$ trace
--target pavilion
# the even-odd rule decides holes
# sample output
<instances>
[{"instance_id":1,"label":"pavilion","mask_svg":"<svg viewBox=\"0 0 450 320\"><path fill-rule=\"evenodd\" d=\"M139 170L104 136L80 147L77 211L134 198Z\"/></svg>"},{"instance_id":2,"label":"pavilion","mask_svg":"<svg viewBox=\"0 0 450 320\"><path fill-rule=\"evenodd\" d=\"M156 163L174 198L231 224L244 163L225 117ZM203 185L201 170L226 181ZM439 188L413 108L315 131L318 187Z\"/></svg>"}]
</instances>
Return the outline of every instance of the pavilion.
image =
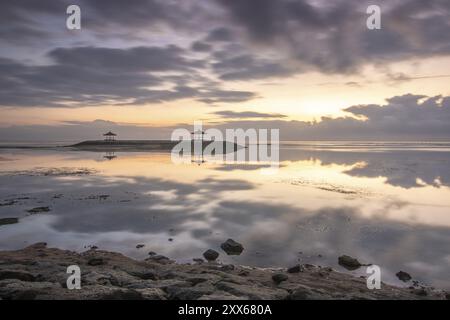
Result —
<instances>
[{"instance_id":1,"label":"pavilion","mask_svg":"<svg viewBox=\"0 0 450 320\"><path fill-rule=\"evenodd\" d=\"M110 131L102 135L106 138L103 140L106 141L110 142L115 141L115 137L118 135L114 133Z\"/></svg>"}]
</instances>

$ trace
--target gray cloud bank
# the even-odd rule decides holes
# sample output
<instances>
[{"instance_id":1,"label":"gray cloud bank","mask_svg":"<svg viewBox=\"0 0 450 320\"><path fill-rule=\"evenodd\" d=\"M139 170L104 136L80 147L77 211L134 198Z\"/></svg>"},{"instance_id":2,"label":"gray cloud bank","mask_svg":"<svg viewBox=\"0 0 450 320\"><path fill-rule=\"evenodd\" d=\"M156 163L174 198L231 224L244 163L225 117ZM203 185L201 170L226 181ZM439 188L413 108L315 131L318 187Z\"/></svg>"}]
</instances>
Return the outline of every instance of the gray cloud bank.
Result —
<instances>
[{"instance_id":1,"label":"gray cloud bank","mask_svg":"<svg viewBox=\"0 0 450 320\"><path fill-rule=\"evenodd\" d=\"M234 128L279 129L281 140L417 140L450 139L450 96L439 96L431 97L409 94L390 98L385 105L360 105L347 108L348 116L333 119L324 117L318 122L291 121L287 120L270 118L274 114L247 112L218 111L217 115L223 115L222 120L215 123L214 127L223 130L227 128ZM16 126L0 128L0 134L3 140L77 140L101 138L101 134L108 130L116 131L122 139L169 139L172 130L179 127L190 128L194 124L182 124L171 127L154 127L138 126L131 124L119 124L102 120L91 122L68 122L58 126ZM250 118L258 117L260 119L248 119Z\"/></svg>"},{"instance_id":2,"label":"gray cloud bank","mask_svg":"<svg viewBox=\"0 0 450 320\"><path fill-rule=\"evenodd\" d=\"M117 104L133 104L156 103L187 98L191 98L207 103L212 103L216 101L229 102L236 102L245 101L254 97L253 93L245 91L224 90L218 85L199 75L196 70L204 64L200 61L184 57L184 50L174 45L164 47L136 47L125 49L90 47L56 48L48 53L48 57L52 60L52 64L42 65L29 65L0 57L0 105L21 107L32 106L55 107L80 107L88 105ZM188 73L187 77L173 77L173 73ZM162 90L153 88L167 84L172 88Z\"/></svg>"},{"instance_id":3,"label":"gray cloud bank","mask_svg":"<svg viewBox=\"0 0 450 320\"><path fill-rule=\"evenodd\" d=\"M415 0L377 1L382 9L382 29L373 31L366 29L366 7L373 2L356 0L318 1L296 0L241 0L237 1L219 0L210 1L196 0L170 1L154 0L118 1L88 1L21 0L0 2L0 38L2 45L0 56L0 106L26 107L31 106L49 107L60 106L78 107L86 105L155 103L191 98L207 104L233 103L245 101L261 96L258 92L232 90L236 82L287 77L309 71L317 71L327 74L347 74L358 73L362 66L369 64L386 68L390 62L402 61L409 58L421 58L450 55L450 3L446 0ZM65 27L65 9L68 4L78 4L82 9L82 32L70 33Z\"/></svg>"}]
</instances>

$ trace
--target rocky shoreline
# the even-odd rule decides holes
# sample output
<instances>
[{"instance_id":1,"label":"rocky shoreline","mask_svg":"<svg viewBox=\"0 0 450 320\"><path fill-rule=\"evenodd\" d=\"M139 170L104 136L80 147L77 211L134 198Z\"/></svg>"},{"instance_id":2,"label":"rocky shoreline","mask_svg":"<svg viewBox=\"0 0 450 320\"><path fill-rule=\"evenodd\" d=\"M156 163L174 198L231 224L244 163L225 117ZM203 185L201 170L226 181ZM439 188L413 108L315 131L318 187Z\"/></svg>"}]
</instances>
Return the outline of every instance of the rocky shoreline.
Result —
<instances>
[{"instance_id":1,"label":"rocky shoreline","mask_svg":"<svg viewBox=\"0 0 450 320\"><path fill-rule=\"evenodd\" d=\"M21 250L0 252L0 298L4 300L17 299L114 299L182 300L263 299L288 300L313 299L449 299L448 293L430 288L401 288L383 284L380 290L368 290L366 284L366 279L337 272L330 268L308 265L293 266L287 269L265 269L208 262L196 258L192 264L179 264L166 257L150 252L148 258L143 261L134 260L119 253L104 251L93 248L81 253L49 247L44 243L37 243ZM81 289L68 290L66 282L69 275L66 268L71 265L78 265L81 271Z\"/></svg>"}]
</instances>

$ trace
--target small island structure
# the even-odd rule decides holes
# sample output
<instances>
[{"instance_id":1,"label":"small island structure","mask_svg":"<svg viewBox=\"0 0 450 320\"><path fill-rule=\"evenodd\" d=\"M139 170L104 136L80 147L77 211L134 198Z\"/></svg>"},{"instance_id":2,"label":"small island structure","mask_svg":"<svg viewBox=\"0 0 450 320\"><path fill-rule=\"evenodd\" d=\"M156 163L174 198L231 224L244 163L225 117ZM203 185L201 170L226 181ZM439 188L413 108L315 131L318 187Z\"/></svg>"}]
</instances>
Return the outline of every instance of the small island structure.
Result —
<instances>
[{"instance_id":1,"label":"small island structure","mask_svg":"<svg viewBox=\"0 0 450 320\"><path fill-rule=\"evenodd\" d=\"M171 152L173 148L183 142L182 140L121 140L117 139L117 134L110 131L103 134L104 139L100 140L87 140L71 145L63 146L65 147L83 151L106 152L106 159L112 159L116 157L114 154L107 154L110 153L128 151L128 152L133 151L139 152L146 151L166 151ZM205 131L198 130L191 133L192 139L188 140L184 140L184 142L191 143L191 150L195 149L194 143L199 142L201 146L200 150L204 150L206 146L214 142L222 143L222 149L221 154L230 152L234 152L245 147L233 142L209 140L205 138Z\"/></svg>"},{"instance_id":2,"label":"small island structure","mask_svg":"<svg viewBox=\"0 0 450 320\"><path fill-rule=\"evenodd\" d=\"M113 142L115 141L115 137L118 135L110 131L102 135L105 137L104 140L104 141L109 142Z\"/></svg>"},{"instance_id":3,"label":"small island structure","mask_svg":"<svg viewBox=\"0 0 450 320\"><path fill-rule=\"evenodd\" d=\"M191 132L192 138L192 140L201 140L203 143L204 139L205 131L200 130L196 130L198 131Z\"/></svg>"}]
</instances>

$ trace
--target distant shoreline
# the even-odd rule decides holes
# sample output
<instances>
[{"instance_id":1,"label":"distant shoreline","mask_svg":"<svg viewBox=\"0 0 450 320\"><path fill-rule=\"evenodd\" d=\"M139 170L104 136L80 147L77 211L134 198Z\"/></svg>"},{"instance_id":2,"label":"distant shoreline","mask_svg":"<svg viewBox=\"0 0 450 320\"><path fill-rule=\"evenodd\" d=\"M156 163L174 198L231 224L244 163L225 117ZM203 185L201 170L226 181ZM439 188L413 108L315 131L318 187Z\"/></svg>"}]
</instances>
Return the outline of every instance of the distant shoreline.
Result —
<instances>
[{"instance_id":1,"label":"distant shoreline","mask_svg":"<svg viewBox=\"0 0 450 320\"><path fill-rule=\"evenodd\" d=\"M96 140L87 140L80 142L66 142L62 141L46 142L42 142L22 141L0 142L0 150L11 149L46 150L63 150L82 151L105 152L123 152L168 151L172 150L180 141L163 140L118 140L114 141ZM450 141L441 140L403 141L353 140L300 140L296 141L288 140L280 141L279 145L286 148L299 148L334 151L357 150L371 151L382 150L386 151L395 150L436 151L450 152ZM227 146L235 150L247 147L235 143L223 141L225 151ZM203 149L213 141L207 140L203 140ZM193 146L193 140L191 142Z\"/></svg>"},{"instance_id":2,"label":"distant shoreline","mask_svg":"<svg viewBox=\"0 0 450 320\"><path fill-rule=\"evenodd\" d=\"M182 141L162 140L117 140L113 141L97 140L87 140L73 144L47 145L20 145L16 144L6 145L0 145L0 149L48 149L88 151L106 152L123 151L123 152L130 151L170 151ZM223 144L223 150L230 150L235 151L241 148L246 148L235 143L224 141L215 141ZM202 143L202 148L204 148L213 142L204 140ZM195 141L191 140L192 148ZM185 141L189 144L189 139Z\"/></svg>"}]
</instances>

